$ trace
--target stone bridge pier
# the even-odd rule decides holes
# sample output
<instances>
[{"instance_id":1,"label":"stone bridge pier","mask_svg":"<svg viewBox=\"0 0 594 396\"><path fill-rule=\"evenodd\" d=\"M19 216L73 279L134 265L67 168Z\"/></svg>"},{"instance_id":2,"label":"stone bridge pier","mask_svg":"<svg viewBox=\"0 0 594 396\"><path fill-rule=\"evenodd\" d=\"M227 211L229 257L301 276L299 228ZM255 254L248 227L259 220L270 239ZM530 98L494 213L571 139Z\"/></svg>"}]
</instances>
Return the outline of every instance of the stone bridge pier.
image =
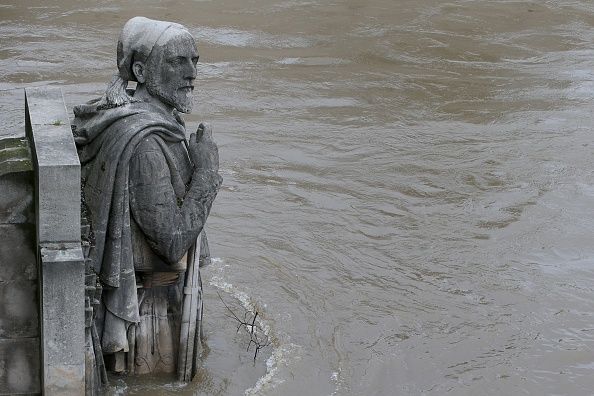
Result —
<instances>
[{"instance_id":1,"label":"stone bridge pier","mask_svg":"<svg viewBox=\"0 0 594 396\"><path fill-rule=\"evenodd\" d=\"M14 108L21 108L21 121L14 123L4 122L11 127L0 133L0 395L36 394L55 395L83 395L85 391L85 265L81 246L80 217L80 165L70 127L70 122L60 88L26 88L24 93L14 93L12 102L5 96L0 98L0 107L4 114L14 114Z\"/></svg>"}]
</instances>

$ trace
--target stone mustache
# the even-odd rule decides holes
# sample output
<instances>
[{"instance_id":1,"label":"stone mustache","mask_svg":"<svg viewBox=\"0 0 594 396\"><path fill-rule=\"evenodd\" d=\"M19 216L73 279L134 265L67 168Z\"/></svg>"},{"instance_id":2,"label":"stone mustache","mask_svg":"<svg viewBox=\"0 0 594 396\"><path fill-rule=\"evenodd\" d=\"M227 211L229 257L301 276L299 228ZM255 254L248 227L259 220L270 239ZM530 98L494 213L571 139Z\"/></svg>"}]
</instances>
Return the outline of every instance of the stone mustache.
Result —
<instances>
[{"instance_id":1,"label":"stone mustache","mask_svg":"<svg viewBox=\"0 0 594 396\"><path fill-rule=\"evenodd\" d=\"M117 49L118 73L109 84L103 97L74 108L73 131L82 167L83 233L88 243L87 300L87 336L89 348L87 359L87 393L106 381L105 370L133 374L178 372L178 379L189 381L196 371L196 357L200 349L202 305L199 264L208 259L208 245L203 228L222 181L218 171L218 150L209 127L202 124L187 142L185 125L180 113L190 113L198 58L195 40L186 28L179 24L136 17L126 23L121 33ZM127 89L129 80L137 83L135 90Z\"/></svg>"}]
</instances>

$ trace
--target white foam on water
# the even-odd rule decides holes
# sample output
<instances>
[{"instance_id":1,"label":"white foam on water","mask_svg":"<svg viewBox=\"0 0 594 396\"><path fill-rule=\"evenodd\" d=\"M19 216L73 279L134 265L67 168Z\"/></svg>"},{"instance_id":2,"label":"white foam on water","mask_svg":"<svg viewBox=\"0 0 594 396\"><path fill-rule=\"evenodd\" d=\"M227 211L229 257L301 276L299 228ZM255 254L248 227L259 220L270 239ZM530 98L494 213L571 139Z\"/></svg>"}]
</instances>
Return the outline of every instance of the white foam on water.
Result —
<instances>
[{"instance_id":1,"label":"white foam on water","mask_svg":"<svg viewBox=\"0 0 594 396\"><path fill-rule=\"evenodd\" d=\"M198 29L192 29L191 33L200 41L203 41L224 46L238 47L267 48L304 48L311 47L314 43L314 39L298 36L276 35L267 33L260 31L249 31L223 27L215 28L202 26Z\"/></svg>"},{"instance_id":2,"label":"white foam on water","mask_svg":"<svg viewBox=\"0 0 594 396\"><path fill-rule=\"evenodd\" d=\"M332 372L331 376L330 377L330 381L335 385L335 389L334 390L330 395L331 396L339 395L344 393L345 383L345 379L342 373L342 368L340 364L337 370L337 371Z\"/></svg>"},{"instance_id":3,"label":"white foam on water","mask_svg":"<svg viewBox=\"0 0 594 396\"><path fill-rule=\"evenodd\" d=\"M129 392L129 387L126 385L116 385L118 386L109 385L107 392L110 396L116 396L125 395Z\"/></svg>"},{"instance_id":4,"label":"white foam on water","mask_svg":"<svg viewBox=\"0 0 594 396\"><path fill-rule=\"evenodd\" d=\"M274 349L271 355L266 362L267 370L265 375L261 377L252 388L247 389L244 393L245 396L254 396L265 390L269 390L284 382L284 380L278 376L279 368L288 366L292 362L299 358L299 351L301 347L292 343L288 343Z\"/></svg>"},{"instance_id":5,"label":"white foam on water","mask_svg":"<svg viewBox=\"0 0 594 396\"><path fill-rule=\"evenodd\" d=\"M283 65L292 65L315 66L320 66L341 65L350 64L351 61L344 59L340 58L326 57L289 57L276 61L275 63Z\"/></svg>"},{"instance_id":6,"label":"white foam on water","mask_svg":"<svg viewBox=\"0 0 594 396\"><path fill-rule=\"evenodd\" d=\"M279 376L280 367L288 367L290 363L299 359L301 346L291 343L280 344L276 347L273 346L279 343L279 337L271 333L271 329L270 324L259 315L256 319L264 334L272 341L273 349L271 355L266 362L266 373L260 377L254 386L245 390L244 395L249 396L256 395L265 390L269 390L284 382ZM231 284L223 280L220 275L213 275L209 284L229 294L240 302L244 309L253 312L261 312L261 306L265 306L265 304L258 304L252 300L248 294L238 289ZM225 265L220 266L224 261L220 258L212 257L212 264L220 274Z\"/></svg>"},{"instance_id":7,"label":"white foam on water","mask_svg":"<svg viewBox=\"0 0 594 396\"><path fill-rule=\"evenodd\" d=\"M223 263L223 259L218 257L211 257L211 262L212 264L216 264Z\"/></svg>"}]
</instances>

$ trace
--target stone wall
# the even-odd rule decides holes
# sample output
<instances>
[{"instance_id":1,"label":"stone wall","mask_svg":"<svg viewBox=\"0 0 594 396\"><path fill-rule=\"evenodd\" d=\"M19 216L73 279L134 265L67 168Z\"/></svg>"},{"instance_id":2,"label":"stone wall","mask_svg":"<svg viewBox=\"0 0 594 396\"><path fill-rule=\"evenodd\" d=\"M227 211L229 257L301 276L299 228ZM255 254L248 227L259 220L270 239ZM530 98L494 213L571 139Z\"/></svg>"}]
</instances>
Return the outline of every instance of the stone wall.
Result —
<instances>
[{"instance_id":1,"label":"stone wall","mask_svg":"<svg viewBox=\"0 0 594 396\"><path fill-rule=\"evenodd\" d=\"M21 92L9 96L5 93L0 99L4 115L14 114L15 109L20 113L21 123L16 123L5 120L4 124L13 128L5 128L0 137L0 394L28 394L40 392L40 330L38 300L38 268L36 262L36 240L35 213L33 197L35 181L28 141L25 136L24 121L24 98Z\"/></svg>"},{"instance_id":2,"label":"stone wall","mask_svg":"<svg viewBox=\"0 0 594 396\"><path fill-rule=\"evenodd\" d=\"M84 395L84 265L80 237L80 167L62 94L59 89L44 87L18 91L0 92L0 181L0 395L11 394Z\"/></svg>"}]
</instances>

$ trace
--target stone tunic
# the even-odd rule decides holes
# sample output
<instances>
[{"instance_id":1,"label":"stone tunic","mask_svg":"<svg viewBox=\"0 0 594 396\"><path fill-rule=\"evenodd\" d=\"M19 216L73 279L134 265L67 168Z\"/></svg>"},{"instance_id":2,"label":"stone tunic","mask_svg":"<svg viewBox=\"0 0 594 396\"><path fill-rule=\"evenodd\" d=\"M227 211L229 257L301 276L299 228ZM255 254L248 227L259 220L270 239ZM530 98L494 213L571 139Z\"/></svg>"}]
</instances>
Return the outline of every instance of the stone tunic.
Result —
<instances>
[{"instance_id":1,"label":"stone tunic","mask_svg":"<svg viewBox=\"0 0 594 396\"><path fill-rule=\"evenodd\" d=\"M181 299L180 286L182 280L179 275L186 269L185 253L195 241L207 217L221 181L219 175L211 171L194 171L183 142L165 142L155 134L143 139L138 145L130 161L129 181L133 255L137 281L140 321L133 331L135 335L134 367L127 366L138 374L165 372L174 373L179 339L179 321ZM192 180L197 187L191 188Z\"/></svg>"},{"instance_id":2,"label":"stone tunic","mask_svg":"<svg viewBox=\"0 0 594 396\"><path fill-rule=\"evenodd\" d=\"M177 331L170 326L176 323L175 310L180 310L175 281L186 267L178 264L201 231L222 180L215 171L194 169L185 150L185 126L180 116L148 102L133 102L114 107L105 107L95 100L74 108L73 132L82 166L84 207L92 226L92 245L89 256L103 286L103 292L95 323L107 365L118 371L128 370L135 371L135 362L141 362L144 357L134 354L149 352L144 358L147 363L137 372L173 371L173 359L164 359L154 350L174 350ZM159 364L162 360L167 360L165 366Z\"/></svg>"}]
</instances>

